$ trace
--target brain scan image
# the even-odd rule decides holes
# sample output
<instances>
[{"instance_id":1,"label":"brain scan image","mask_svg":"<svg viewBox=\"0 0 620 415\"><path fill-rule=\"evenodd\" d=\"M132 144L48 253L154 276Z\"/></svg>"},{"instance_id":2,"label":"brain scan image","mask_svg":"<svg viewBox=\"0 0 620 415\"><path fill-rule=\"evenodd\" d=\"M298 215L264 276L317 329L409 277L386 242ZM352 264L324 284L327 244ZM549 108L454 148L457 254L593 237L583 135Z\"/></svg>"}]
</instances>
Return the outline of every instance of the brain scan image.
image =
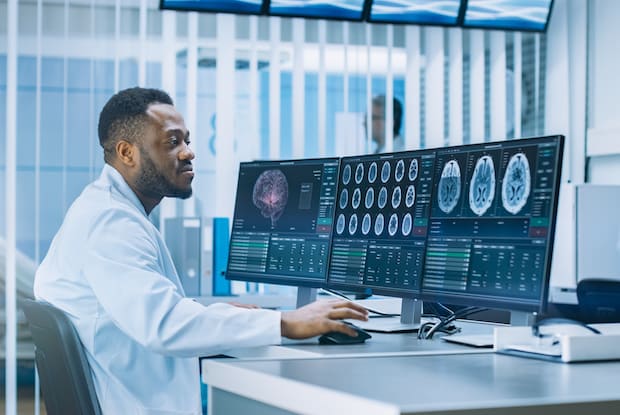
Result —
<instances>
[{"instance_id":1,"label":"brain scan image","mask_svg":"<svg viewBox=\"0 0 620 415\"><path fill-rule=\"evenodd\" d=\"M481 216L485 213L492 204L495 194L495 183L496 185L494 164L491 157L485 155L477 160L472 176L469 191L469 202L470 208L476 215Z\"/></svg>"},{"instance_id":2,"label":"brain scan image","mask_svg":"<svg viewBox=\"0 0 620 415\"><path fill-rule=\"evenodd\" d=\"M525 153L517 153L510 158L504 176L502 186L502 202L505 209L512 214L517 214L526 204L529 196L531 185L531 178L529 164Z\"/></svg>"},{"instance_id":3,"label":"brain scan image","mask_svg":"<svg viewBox=\"0 0 620 415\"><path fill-rule=\"evenodd\" d=\"M336 228L336 230L338 234L342 234L344 230L345 226L345 218L344 214L340 214L337 219Z\"/></svg>"},{"instance_id":4,"label":"brain scan image","mask_svg":"<svg viewBox=\"0 0 620 415\"><path fill-rule=\"evenodd\" d=\"M357 228L358 222L357 214L352 214L350 218L349 225L349 231L350 235L352 235L356 232Z\"/></svg>"},{"instance_id":5,"label":"brain scan image","mask_svg":"<svg viewBox=\"0 0 620 415\"><path fill-rule=\"evenodd\" d=\"M348 191L347 189L343 189L340 195L339 201L339 205L341 209L342 209L346 208L348 201Z\"/></svg>"},{"instance_id":6,"label":"brain scan image","mask_svg":"<svg viewBox=\"0 0 620 415\"><path fill-rule=\"evenodd\" d=\"M350 165L346 165L343 170L342 179L343 184L347 185L349 183L351 176L351 167Z\"/></svg>"},{"instance_id":7,"label":"brain scan image","mask_svg":"<svg viewBox=\"0 0 620 415\"><path fill-rule=\"evenodd\" d=\"M388 232L390 236L394 236L398 230L398 217L396 213L395 213L391 215L388 226Z\"/></svg>"},{"instance_id":8,"label":"brain scan image","mask_svg":"<svg viewBox=\"0 0 620 415\"><path fill-rule=\"evenodd\" d=\"M403 160L399 160L396 166L395 173L395 178L397 182L399 182L403 179L404 175L404 168L405 170L404 162Z\"/></svg>"},{"instance_id":9,"label":"brain scan image","mask_svg":"<svg viewBox=\"0 0 620 415\"><path fill-rule=\"evenodd\" d=\"M382 187L379 192L378 201L378 207L382 210L385 206L387 202L387 189L384 187Z\"/></svg>"},{"instance_id":10,"label":"brain scan image","mask_svg":"<svg viewBox=\"0 0 620 415\"><path fill-rule=\"evenodd\" d=\"M457 205L461 192L461 177L460 168L456 160L451 160L444 165L438 185L438 201L439 207L444 213L449 214Z\"/></svg>"},{"instance_id":11,"label":"brain scan image","mask_svg":"<svg viewBox=\"0 0 620 415\"><path fill-rule=\"evenodd\" d=\"M371 226L371 218L370 214L366 213L363 218L362 223L362 232L365 236L366 235L369 233Z\"/></svg>"},{"instance_id":12,"label":"brain scan image","mask_svg":"<svg viewBox=\"0 0 620 415\"><path fill-rule=\"evenodd\" d=\"M418 163L417 159L413 159L410 163L409 167L408 176L408 177L410 181L414 181L417 177L418 173Z\"/></svg>"},{"instance_id":13,"label":"brain scan image","mask_svg":"<svg viewBox=\"0 0 620 415\"><path fill-rule=\"evenodd\" d=\"M407 189L405 202L407 208L411 208L413 205L415 201L415 189L414 185L409 185Z\"/></svg>"},{"instance_id":14,"label":"brain scan image","mask_svg":"<svg viewBox=\"0 0 620 415\"><path fill-rule=\"evenodd\" d=\"M392 203L392 206L395 210L400 205L401 199L401 191L400 186L396 186L393 191L391 203Z\"/></svg>"},{"instance_id":15,"label":"brain scan image","mask_svg":"<svg viewBox=\"0 0 620 415\"><path fill-rule=\"evenodd\" d=\"M374 183L377 177L377 172L378 170L376 162L373 162L370 166L368 172L368 182L370 183Z\"/></svg>"},{"instance_id":16,"label":"brain scan image","mask_svg":"<svg viewBox=\"0 0 620 415\"><path fill-rule=\"evenodd\" d=\"M408 236L410 233L412 229L412 217L410 213L408 213L403 217L402 224L402 228L401 233L402 231L403 236Z\"/></svg>"},{"instance_id":17,"label":"brain scan image","mask_svg":"<svg viewBox=\"0 0 620 415\"><path fill-rule=\"evenodd\" d=\"M381 174L381 179L383 183L387 182L389 179L391 171L391 167L389 162L385 161L382 167Z\"/></svg>"},{"instance_id":18,"label":"brain scan image","mask_svg":"<svg viewBox=\"0 0 620 415\"><path fill-rule=\"evenodd\" d=\"M374 190L373 188L369 188L367 191L365 198L365 205L366 209L370 209L372 206L374 202Z\"/></svg>"},{"instance_id":19,"label":"brain scan image","mask_svg":"<svg viewBox=\"0 0 620 415\"><path fill-rule=\"evenodd\" d=\"M356 209L359 207L361 199L361 192L359 188L356 188L353 193L352 200L352 206L355 210Z\"/></svg>"},{"instance_id":20,"label":"brain scan image","mask_svg":"<svg viewBox=\"0 0 620 415\"><path fill-rule=\"evenodd\" d=\"M253 204L259 209L262 216L271 220L271 226L274 227L281 216L288 202L288 183L286 177L282 171L278 169L267 170L261 173L254 184L252 196Z\"/></svg>"},{"instance_id":21,"label":"brain scan image","mask_svg":"<svg viewBox=\"0 0 620 415\"><path fill-rule=\"evenodd\" d=\"M364 174L364 165L361 163L359 163L356 168L355 177L355 181L358 185L363 180Z\"/></svg>"},{"instance_id":22,"label":"brain scan image","mask_svg":"<svg viewBox=\"0 0 620 415\"><path fill-rule=\"evenodd\" d=\"M384 226L384 218L383 214L379 213L376 218L375 220L374 233L378 236L383 232Z\"/></svg>"}]
</instances>

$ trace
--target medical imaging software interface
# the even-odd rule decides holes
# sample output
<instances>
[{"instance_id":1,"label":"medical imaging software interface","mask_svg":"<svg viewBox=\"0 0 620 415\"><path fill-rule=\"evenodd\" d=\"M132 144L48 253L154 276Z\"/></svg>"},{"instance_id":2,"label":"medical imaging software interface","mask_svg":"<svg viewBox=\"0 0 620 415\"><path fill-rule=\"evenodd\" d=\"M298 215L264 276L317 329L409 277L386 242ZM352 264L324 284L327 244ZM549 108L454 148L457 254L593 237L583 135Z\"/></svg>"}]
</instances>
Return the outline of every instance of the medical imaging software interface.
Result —
<instances>
[{"instance_id":1,"label":"medical imaging software interface","mask_svg":"<svg viewBox=\"0 0 620 415\"><path fill-rule=\"evenodd\" d=\"M339 164L339 158L286 161L265 161L241 163L239 174L227 272L227 278L292 285L323 286L325 281L336 196Z\"/></svg>"},{"instance_id":2,"label":"medical imaging software interface","mask_svg":"<svg viewBox=\"0 0 620 415\"><path fill-rule=\"evenodd\" d=\"M437 150L433 179L434 195L431 207L422 290L427 294L447 295L451 299L487 300L501 302L508 301L523 307L536 307L545 294L550 252L562 152L562 137L548 137L537 139L508 141L442 149Z\"/></svg>"},{"instance_id":3,"label":"medical imaging software interface","mask_svg":"<svg viewBox=\"0 0 620 415\"><path fill-rule=\"evenodd\" d=\"M418 151L366 156L342 158L336 203L335 225L332 231L332 249L327 283L330 287L347 289L372 288L373 292L389 294L418 293L420 289L428 225L435 160L434 151Z\"/></svg>"}]
</instances>

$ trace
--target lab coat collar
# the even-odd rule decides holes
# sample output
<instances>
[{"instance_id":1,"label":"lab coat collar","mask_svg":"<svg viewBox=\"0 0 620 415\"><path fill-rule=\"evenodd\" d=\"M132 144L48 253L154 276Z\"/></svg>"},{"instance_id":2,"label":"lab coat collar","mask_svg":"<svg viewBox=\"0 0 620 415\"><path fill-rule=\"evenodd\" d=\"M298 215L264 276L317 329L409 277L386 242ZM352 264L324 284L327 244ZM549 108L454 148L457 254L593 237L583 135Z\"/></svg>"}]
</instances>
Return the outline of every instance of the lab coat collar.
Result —
<instances>
[{"instance_id":1,"label":"lab coat collar","mask_svg":"<svg viewBox=\"0 0 620 415\"><path fill-rule=\"evenodd\" d=\"M108 184L135 207L146 217L148 217L144 207L139 199L127 183L121 174L112 166L106 163L103 168L100 178L103 182Z\"/></svg>"}]
</instances>

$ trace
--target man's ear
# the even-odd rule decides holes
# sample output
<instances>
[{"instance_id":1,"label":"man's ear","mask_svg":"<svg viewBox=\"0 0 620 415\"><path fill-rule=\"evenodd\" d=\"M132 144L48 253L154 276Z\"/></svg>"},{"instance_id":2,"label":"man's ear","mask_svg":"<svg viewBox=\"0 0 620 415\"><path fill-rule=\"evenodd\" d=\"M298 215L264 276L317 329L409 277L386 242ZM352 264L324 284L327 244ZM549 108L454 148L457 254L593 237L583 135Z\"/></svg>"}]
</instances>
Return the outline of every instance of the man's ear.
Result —
<instances>
[{"instance_id":1,"label":"man's ear","mask_svg":"<svg viewBox=\"0 0 620 415\"><path fill-rule=\"evenodd\" d=\"M115 148L118 160L125 165L129 167L132 167L136 165L138 156L138 150L137 146L127 141L123 140L119 140L116 144Z\"/></svg>"}]
</instances>

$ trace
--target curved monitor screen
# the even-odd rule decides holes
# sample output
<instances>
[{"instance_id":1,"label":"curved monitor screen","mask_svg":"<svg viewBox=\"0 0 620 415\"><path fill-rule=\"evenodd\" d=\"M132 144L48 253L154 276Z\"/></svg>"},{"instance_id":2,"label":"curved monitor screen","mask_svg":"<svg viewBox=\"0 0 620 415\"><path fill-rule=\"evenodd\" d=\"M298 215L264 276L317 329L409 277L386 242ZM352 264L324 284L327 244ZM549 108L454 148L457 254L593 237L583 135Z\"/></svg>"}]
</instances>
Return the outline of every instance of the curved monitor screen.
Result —
<instances>
[{"instance_id":1,"label":"curved monitor screen","mask_svg":"<svg viewBox=\"0 0 620 415\"><path fill-rule=\"evenodd\" d=\"M421 281L430 208L435 155L433 150L342 158L334 225L332 233L332 246L327 285L334 288L362 290L370 287L373 292L412 297L419 293Z\"/></svg>"},{"instance_id":2,"label":"curved monitor screen","mask_svg":"<svg viewBox=\"0 0 620 415\"><path fill-rule=\"evenodd\" d=\"M368 21L375 22L398 23L406 23L436 25L456 25L458 20L459 13L461 5L461 0L447 0L443 1L429 0L374 0L371 5L369 17Z\"/></svg>"},{"instance_id":3,"label":"curved monitor screen","mask_svg":"<svg viewBox=\"0 0 620 415\"><path fill-rule=\"evenodd\" d=\"M326 19L361 20L364 6L364 0L338 0L334 1L316 0L271 0L269 7L269 14L274 15L300 17L312 17Z\"/></svg>"},{"instance_id":4,"label":"curved monitor screen","mask_svg":"<svg viewBox=\"0 0 620 415\"><path fill-rule=\"evenodd\" d=\"M525 30L534 31L544 31L548 22L552 4L552 0L468 0L464 16L463 26L468 27L476 27L490 29Z\"/></svg>"},{"instance_id":5,"label":"curved monitor screen","mask_svg":"<svg viewBox=\"0 0 620 415\"><path fill-rule=\"evenodd\" d=\"M338 158L285 161L262 161L241 163L239 173L227 271L226 275L229 279L271 283L298 286L323 287L325 283L335 200L339 162Z\"/></svg>"},{"instance_id":6,"label":"curved monitor screen","mask_svg":"<svg viewBox=\"0 0 620 415\"><path fill-rule=\"evenodd\" d=\"M441 302L528 311L539 311L546 303L563 147L563 136L555 136L532 139L516 140L448 148L437 150L433 186L434 197L432 203L422 286L424 298Z\"/></svg>"}]
</instances>

